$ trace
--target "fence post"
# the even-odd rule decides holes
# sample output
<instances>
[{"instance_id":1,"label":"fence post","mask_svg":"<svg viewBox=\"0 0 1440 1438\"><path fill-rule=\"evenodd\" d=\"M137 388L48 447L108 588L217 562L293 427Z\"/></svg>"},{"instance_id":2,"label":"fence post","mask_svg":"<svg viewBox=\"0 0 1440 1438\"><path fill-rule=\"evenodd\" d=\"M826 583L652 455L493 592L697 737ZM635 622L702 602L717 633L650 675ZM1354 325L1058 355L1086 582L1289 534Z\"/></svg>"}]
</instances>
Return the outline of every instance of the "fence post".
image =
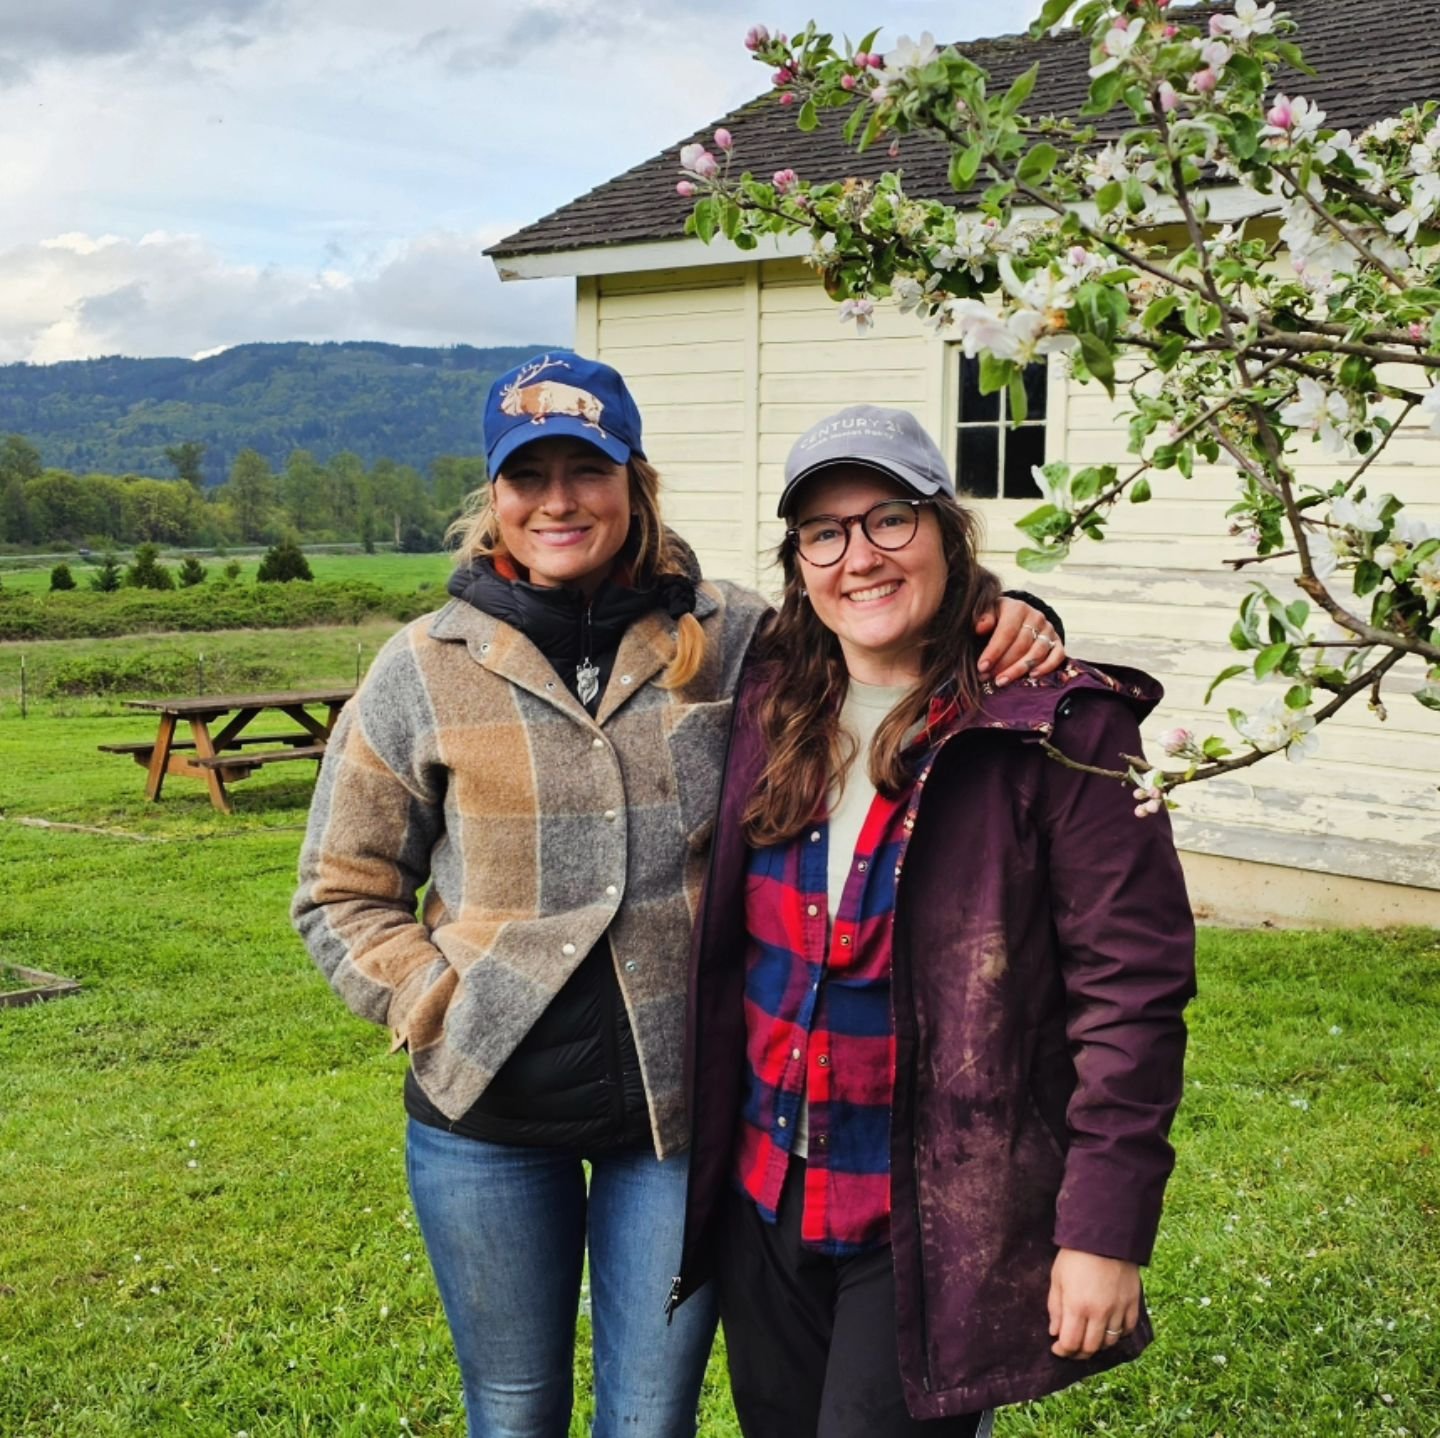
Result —
<instances>
[{"instance_id":1,"label":"fence post","mask_svg":"<svg viewBox=\"0 0 1440 1438\"><path fill-rule=\"evenodd\" d=\"M27 718L27 681L26 658L23 653L20 657L20 706L22 719Z\"/></svg>"}]
</instances>

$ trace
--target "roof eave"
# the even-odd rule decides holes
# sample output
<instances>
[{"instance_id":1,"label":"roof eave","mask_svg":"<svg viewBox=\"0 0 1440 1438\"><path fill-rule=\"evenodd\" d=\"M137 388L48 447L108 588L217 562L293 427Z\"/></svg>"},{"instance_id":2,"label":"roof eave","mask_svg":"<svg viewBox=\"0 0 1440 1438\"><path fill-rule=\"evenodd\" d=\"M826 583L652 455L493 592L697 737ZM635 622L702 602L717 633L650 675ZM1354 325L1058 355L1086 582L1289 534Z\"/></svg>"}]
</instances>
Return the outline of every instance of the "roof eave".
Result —
<instances>
[{"instance_id":1,"label":"roof eave","mask_svg":"<svg viewBox=\"0 0 1440 1438\"><path fill-rule=\"evenodd\" d=\"M697 238L679 236L596 246L489 254L502 281L567 277L581 277L675 269L685 269L801 257L811 253L812 241L808 234L763 236L754 250L743 250L719 236L707 244ZM1275 199L1232 185L1207 187L1210 222L1234 222L1278 209ZM1156 228L1180 222L1183 218L1177 206L1170 204L1155 213ZM1015 208L1016 219L1041 220L1049 214L1039 207ZM1091 224L1098 218L1093 204L1087 202L1077 207L1079 215Z\"/></svg>"}]
</instances>

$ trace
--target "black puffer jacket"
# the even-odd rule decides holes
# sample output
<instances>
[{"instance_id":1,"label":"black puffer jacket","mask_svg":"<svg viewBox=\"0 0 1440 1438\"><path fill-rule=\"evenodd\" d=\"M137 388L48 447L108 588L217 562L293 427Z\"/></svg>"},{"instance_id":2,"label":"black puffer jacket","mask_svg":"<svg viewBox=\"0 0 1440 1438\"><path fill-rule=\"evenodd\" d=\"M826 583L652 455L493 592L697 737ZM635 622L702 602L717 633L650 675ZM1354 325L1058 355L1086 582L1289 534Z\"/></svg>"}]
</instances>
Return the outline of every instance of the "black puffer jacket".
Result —
<instances>
[{"instance_id":1,"label":"black puffer jacket","mask_svg":"<svg viewBox=\"0 0 1440 1438\"><path fill-rule=\"evenodd\" d=\"M406 1075L405 1102L408 1113L419 1122L488 1141L530 1146L575 1147L586 1151L650 1145L650 1125L636 1047L607 942L602 940L587 956L471 1109L453 1123L429 1102L412 1075ZM622 635L635 619L664 604L669 595L603 584L589 602L578 590L539 587L500 576L489 561L481 560L451 575L449 592L525 634L550 661L560 679L594 715L607 685ZM580 693L579 674L586 661L596 670L594 694L587 700Z\"/></svg>"}]
</instances>

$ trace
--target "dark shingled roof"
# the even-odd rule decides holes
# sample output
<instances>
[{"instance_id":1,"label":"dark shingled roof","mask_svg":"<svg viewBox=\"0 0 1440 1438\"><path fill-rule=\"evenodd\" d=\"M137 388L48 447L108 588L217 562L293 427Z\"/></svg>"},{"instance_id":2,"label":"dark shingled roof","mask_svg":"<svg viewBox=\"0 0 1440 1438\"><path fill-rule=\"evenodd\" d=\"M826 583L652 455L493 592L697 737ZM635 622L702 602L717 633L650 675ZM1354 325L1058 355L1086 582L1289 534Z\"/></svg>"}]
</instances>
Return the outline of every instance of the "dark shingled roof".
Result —
<instances>
[{"instance_id":1,"label":"dark shingled roof","mask_svg":"<svg viewBox=\"0 0 1440 1438\"><path fill-rule=\"evenodd\" d=\"M779 106L773 90L494 245L487 253L499 261L509 257L682 238L691 203L676 194L681 146L694 141L709 142L717 125L725 125L734 135L736 164L762 177L788 166L810 181L826 182L850 176L872 178L891 168L902 168L908 192L922 197L955 198L947 182L948 153L942 144L919 135L904 138L899 160L891 159L883 143L858 156L845 144L841 132L848 110L821 111L821 127L807 135L796 128L794 108ZM1296 37L1318 78L1289 73L1280 77L1282 87L1305 94L1326 110L1326 125L1355 131L1410 104L1440 96L1440 24L1429 4L1384 4L1377 0L1281 0L1277 8L1293 15L1300 28ZM1039 80L1027 109L1034 114L1076 115L1088 91L1088 40L1073 30L1038 40L1013 35L956 46L990 72L994 94L1038 60Z\"/></svg>"}]
</instances>

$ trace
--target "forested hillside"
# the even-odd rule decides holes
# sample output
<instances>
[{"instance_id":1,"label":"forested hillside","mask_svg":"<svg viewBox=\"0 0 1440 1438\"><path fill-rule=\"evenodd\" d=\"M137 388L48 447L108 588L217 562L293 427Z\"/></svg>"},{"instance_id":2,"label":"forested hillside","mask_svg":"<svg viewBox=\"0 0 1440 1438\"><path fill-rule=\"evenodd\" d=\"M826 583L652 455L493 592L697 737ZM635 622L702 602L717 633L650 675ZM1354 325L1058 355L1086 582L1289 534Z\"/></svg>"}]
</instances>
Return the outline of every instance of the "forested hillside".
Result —
<instances>
[{"instance_id":1,"label":"forested hillside","mask_svg":"<svg viewBox=\"0 0 1440 1438\"><path fill-rule=\"evenodd\" d=\"M255 450L276 470L299 448L322 462L345 451L371 464L382 458L424 469L438 456L479 453L482 400L493 378L544 346L424 348L366 342L244 344L203 360L110 358L39 366L20 364L0 366L0 434L21 434L40 451L44 465L78 474L94 472L172 477L176 470L165 449L187 442L204 445L203 472L207 486L222 483L242 449Z\"/></svg>"}]
</instances>

